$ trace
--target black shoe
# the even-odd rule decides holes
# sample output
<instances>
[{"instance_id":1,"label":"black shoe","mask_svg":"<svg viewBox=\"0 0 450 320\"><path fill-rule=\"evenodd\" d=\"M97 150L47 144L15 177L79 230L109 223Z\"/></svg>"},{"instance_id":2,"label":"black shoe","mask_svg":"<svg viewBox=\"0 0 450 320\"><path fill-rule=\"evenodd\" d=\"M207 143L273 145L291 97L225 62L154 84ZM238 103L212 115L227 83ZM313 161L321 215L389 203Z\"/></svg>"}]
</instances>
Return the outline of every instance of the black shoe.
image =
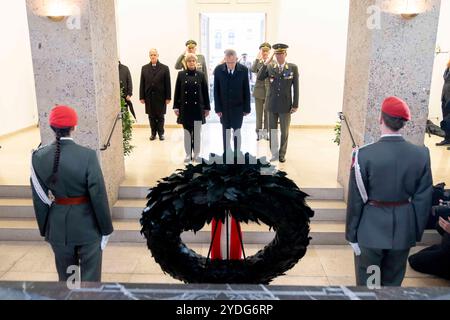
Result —
<instances>
[{"instance_id":1,"label":"black shoe","mask_svg":"<svg viewBox=\"0 0 450 320\"><path fill-rule=\"evenodd\" d=\"M150 141L152 141L156 140L156 136L151 135L153 136L150 137Z\"/></svg>"},{"instance_id":2,"label":"black shoe","mask_svg":"<svg viewBox=\"0 0 450 320\"><path fill-rule=\"evenodd\" d=\"M448 140L443 140L442 142L438 143L436 143L436 146L443 146L450 145L450 141Z\"/></svg>"},{"instance_id":3,"label":"black shoe","mask_svg":"<svg viewBox=\"0 0 450 320\"><path fill-rule=\"evenodd\" d=\"M281 163L285 163L286 161L286 159L284 158L280 158L279 161Z\"/></svg>"},{"instance_id":4,"label":"black shoe","mask_svg":"<svg viewBox=\"0 0 450 320\"><path fill-rule=\"evenodd\" d=\"M160 141L164 141L165 139L164 135L161 135L159 138Z\"/></svg>"}]
</instances>

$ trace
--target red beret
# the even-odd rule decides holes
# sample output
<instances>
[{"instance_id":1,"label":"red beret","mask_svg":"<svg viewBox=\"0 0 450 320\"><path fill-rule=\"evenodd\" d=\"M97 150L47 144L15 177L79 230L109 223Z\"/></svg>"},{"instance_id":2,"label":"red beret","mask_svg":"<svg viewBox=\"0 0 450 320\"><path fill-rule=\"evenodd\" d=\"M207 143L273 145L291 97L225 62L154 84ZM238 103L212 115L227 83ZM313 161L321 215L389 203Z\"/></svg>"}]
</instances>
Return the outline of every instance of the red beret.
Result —
<instances>
[{"instance_id":1,"label":"red beret","mask_svg":"<svg viewBox=\"0 0 450 320\"><path fill-rule=\"evenodd\" d=\"M78 123L78 118L77 114L75 110L67 106L57 106L52 109L49 119L50 126L52 126L56 128L62 128L75 127Z\"/></svg>"},{"instance_id":2,"label":"red beret","mask_svg":"<svg viewBox=\"0 0 450 320\"><path fill-rule=\"evenodd\" d=\"M401 118L407 121L411 121L411 115L410 110L406 102L399 98L394 96L385 99L382 106L382 112L393 117Z\"/></svg>"}]
</instances>

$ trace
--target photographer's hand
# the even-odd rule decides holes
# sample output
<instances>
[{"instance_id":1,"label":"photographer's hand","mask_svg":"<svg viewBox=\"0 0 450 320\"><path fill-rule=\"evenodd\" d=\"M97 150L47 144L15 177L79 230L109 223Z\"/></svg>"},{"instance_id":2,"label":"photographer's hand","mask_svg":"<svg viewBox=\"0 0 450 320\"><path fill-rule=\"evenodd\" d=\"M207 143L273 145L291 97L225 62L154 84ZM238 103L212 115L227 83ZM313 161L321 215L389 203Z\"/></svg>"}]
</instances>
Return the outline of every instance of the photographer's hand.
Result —
<instances>
[{"instance_id":1,"label":"photographer's hand","mask_svg":"<svg viewBox=\"0 0 450 320\"><path fill-rule=\"evenodd\" d=\"M446 232L450 234L450 217L448 221L444 220L441 216L439 219L439 224L442 229Z\"/></svg>"}]
</instances>

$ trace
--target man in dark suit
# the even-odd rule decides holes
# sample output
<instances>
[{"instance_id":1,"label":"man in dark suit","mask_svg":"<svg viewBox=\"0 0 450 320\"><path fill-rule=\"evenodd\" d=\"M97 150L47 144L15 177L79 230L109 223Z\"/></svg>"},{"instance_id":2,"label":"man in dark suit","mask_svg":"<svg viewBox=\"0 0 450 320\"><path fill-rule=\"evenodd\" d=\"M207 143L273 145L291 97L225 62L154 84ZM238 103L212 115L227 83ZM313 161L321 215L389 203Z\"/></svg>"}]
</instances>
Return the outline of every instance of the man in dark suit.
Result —
<instances>
[{"instance_id":1,"label":"man in dark suit","mask_svg":"<svg viewBox=\"0 0 450 320\"><path fill-rule=\"evenodd\" d=\"M286 62L288 45L282 44L276 44L273 46L274 52L265 62L258 74L258 80L263 81L269 78L270 84L269 92L266 101L269 118L269 123L272 157L271 161L275 161L279 160L282 163L286 162L285 157L287 152L291 115L298 111L299 103L299 76L298 67L294 64ZM281 134L281 144L279 148L278 140L278 122L280 122ZM272 64L274 56L276 57L276 63Z\"/></svg>"},{"instance_id":2,"label":"man in dark suit","mask_svg":"<svg viewBox=\"0 0 450 320\"><path fill-rule=\"evenodd\" d=\"M158 134L161 141L165 140L164 133L165 114L167 110L167 106L171 101L171 84L169 67L159 62L159 55L157 49L150 49L150 63L142 67L140 87L140 100L142 104L145 104L146 110L146 114L148 115L151 129L151 135L150 140L152 141L156 139L156 135Z\"/></svg>"},{"instance_id":3,"label":"man in dark suit","mask_svg":"<svg viewBox=\"0 0 450 320\"><path fill-rule=\"evenodd\" d=\"M130 71L128 67L124 65L119 61L119 77L122 95L122 97L126 102L130 111L135 119L136 119L136 115L134 109L131 99L133 95L133 86L132 79Z\"/></svg>"},{"instance_id":4,"label":"man in dark suit","mask_svg":"<svg viewBox=\"0 0 450 320\"><path fill-rule=\"evenodd\" d=\"M214 72L214 89L215 111L221 119L223 130L223 140L224 152L229 152L231 148L230 140L232 135L231 128L233 131L235 153L239 153L241 148L241 135L240 130L242 126L244 116L249 115L251 111L250 102L250 89L248 75L248 69L244 66L237 63L237 53L230 49L225 51L225 63L217 66Z\"/></svg>"},{"instance_id":5,"label":"man in dark suit","mask_svg":"<svg viewBox=\"0 0 450 320\"><path fill-rule=\"evenodd\" d=\"M406 141L399 132L411 118L409 109L406 103L397 97L389 97L383 103L380 121L382 136L378 142L355 150L349 185L346 231L346 238L352 246L355 252L355 267L358 286L366 286L372 277L370 266L375 266L379 268L381 278L379 285L384 286L401 286L404 277L410 248L415 246L421 239L427 223L431 206L433 189L429 150L424 146L417 146Z\"/></svg>"}]
</instances>

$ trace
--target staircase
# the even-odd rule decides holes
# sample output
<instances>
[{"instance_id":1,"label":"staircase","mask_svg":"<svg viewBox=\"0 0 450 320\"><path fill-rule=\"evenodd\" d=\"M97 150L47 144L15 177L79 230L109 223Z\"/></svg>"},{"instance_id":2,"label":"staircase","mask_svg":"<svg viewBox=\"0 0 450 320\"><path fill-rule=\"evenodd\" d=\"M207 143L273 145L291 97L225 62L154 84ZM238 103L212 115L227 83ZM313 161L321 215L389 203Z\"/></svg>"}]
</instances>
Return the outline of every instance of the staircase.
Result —
<instances>
[{"instance_id":1,"label":"staircase","mask_svg":"<svg viewBox=\"0 0 450 320\"><path fill-rule=\"evenodd\" d=\"M342 245L347 244L345 237L345 225L346 205L342 188L302 188L302 190L310 195L307 202L315 212L315 216L312 220L310 234L313 245ZM37 229L31 197L31 191L29 186L0 186L0 241L43 241ZM122 186L119 191L119 200L114 206L112 214L115 232L111 238L111 242L144 243L145 239L141 236L139 219L146 204L147 187L130 187ZM270 242L273 238L275 233L268 230L268 226L253 224L248 225L242 225L244 243L253 244L262 244ZM186 243L210 243L210 225L205 228L196 234L192 233L185 233L181 236ZM426 231L421 245L430 245L440 242L440 235L433 231Z\"/></svg>"}]
</instances>

